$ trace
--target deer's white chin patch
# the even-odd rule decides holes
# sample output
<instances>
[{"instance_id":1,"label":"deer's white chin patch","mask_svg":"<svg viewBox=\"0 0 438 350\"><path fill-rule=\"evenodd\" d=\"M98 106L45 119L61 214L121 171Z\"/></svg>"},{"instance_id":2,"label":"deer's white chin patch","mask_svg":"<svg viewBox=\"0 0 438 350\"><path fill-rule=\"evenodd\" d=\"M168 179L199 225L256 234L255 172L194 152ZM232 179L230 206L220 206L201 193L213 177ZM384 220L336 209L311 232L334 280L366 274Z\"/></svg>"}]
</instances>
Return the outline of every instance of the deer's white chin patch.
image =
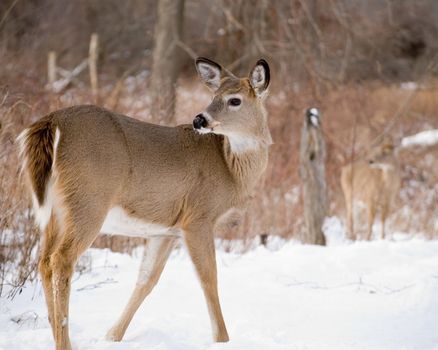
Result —
<instances>
[{"instance_id":1,"label":"deer's white chin patch","mask_svg":"<svg viewBox=\"0 0 438 350\"><path fill-rule=\"evenodd\" d=\"M214 130L211 128L206 128L202 127L199 129L195 129L198 133L203 134L207 134L212 132Z\"/></svg>"},{"instance_id":2,"label":"deer's white chin patch","mask_svg":"<svg viewBox=\"0 0 438 350\"><path fill-rule=\"evenodd\" d=\"M255 150L259 148L261 144L260 141L250 137L245 136L238 134L227 134L228 139L230 144L231 150L234 153L244 153L246 152Z\"/></svg>"}]
</instances>

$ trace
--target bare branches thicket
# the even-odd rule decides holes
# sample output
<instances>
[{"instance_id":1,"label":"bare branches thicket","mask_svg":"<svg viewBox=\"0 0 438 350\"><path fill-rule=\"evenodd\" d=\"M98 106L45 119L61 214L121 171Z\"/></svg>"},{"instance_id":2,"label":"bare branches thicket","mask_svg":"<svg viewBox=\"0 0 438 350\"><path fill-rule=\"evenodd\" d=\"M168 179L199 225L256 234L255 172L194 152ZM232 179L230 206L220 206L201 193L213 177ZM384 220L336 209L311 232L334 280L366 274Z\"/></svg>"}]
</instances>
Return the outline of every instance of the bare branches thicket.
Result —
<instances>
[{"instance_id":1,"label":"bare branches thicket","mask_svg":"<svg viewBox=\"0 0 438 350\"><path fill-rule=\"evenodd\" d=\"M39 236L37 230L35 229L28 200L23 188L23 183L18 165L18 153L15 146L15 139L23 124L27 119L26 115L31 112L30 106L22 101L18 101L6 108L7 92L0 96L3 102L0 106L0 112L2 116L0 130L0 295L2 295L4 286L8 286L9 297L20 291L26 280L36 278L36 259Z\"/></svg>"}]
</instances>

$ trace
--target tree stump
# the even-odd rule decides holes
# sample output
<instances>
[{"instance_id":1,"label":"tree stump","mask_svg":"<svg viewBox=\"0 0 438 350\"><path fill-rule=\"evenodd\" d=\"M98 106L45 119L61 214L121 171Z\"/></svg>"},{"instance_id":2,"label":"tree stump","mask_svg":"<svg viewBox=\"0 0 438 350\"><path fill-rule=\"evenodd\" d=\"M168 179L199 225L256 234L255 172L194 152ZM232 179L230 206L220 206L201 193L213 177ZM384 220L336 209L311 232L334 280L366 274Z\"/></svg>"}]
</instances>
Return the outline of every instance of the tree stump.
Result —
<instances>
[{"instance_id":1,"label":"tree stump","mask_svg":"<svg viewBox=\"0 0 438 350\"><path fill-rule=\"evenodd\" d=\"M306 111L301 134L300 155L300 177L302 182L305 226L305 231L302 238L303 243L321 245L325 245L326 241L322 229L323 222L327 212L327 191L325 179L325 162L326 154L324 138L321 128L321 120L319 111L315 108L311 108Z\"/></svg>"}]
</instances>

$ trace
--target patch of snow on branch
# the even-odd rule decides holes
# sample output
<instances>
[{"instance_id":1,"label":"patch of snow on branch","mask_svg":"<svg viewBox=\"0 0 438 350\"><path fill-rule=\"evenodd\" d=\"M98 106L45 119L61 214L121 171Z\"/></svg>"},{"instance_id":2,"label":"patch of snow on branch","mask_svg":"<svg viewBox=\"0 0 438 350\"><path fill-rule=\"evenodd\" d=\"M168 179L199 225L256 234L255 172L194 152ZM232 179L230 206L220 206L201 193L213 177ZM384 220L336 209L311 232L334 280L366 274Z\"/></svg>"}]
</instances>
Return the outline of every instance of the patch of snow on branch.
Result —
<instances>
[{"instance_id":1,"label":"patch of snow on branch","mask_svg":"<svg viewBox=\"0 0 438 350\"><path fill-rule=\"evenodd\" d=\"M401 83L400 88L401 86L401 89L410 91L419 89L418 88L418 84L415 82L403 82L405 83Z\"/></svg>"},{"instance_id":2,"label":"patch of snow on branch","mask_svg":"<svg viewBox=\"0 0 438 350\"><path fill-rule=\"evenodd\" d=\"M401 142L401 146L404 148L416 146L432 146L436 144L438 144L438 129L431 129L433 130L428 130L420 132L416 134L406 137L403 138Z\"/></svg>"}]
</instances>

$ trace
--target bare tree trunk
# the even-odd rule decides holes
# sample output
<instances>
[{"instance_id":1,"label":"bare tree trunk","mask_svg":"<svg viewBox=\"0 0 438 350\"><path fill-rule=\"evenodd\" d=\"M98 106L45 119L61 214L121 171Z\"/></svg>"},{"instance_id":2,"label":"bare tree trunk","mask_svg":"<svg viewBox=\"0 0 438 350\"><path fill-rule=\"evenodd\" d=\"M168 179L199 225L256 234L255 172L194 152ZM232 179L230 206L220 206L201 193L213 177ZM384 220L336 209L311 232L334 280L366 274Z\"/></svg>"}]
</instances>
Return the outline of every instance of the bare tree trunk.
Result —
<instances>
[{"instance_id":1,"label":"bare tree trunk","mask_svg":"<svg viewBox=\"0 0 438 350\"><path fill-rule=\"evenodd\" d=\"M240 75L247 74L247 66L251 65L261 57L268 58L268 54L263 46L263 40L267 37L269 0L225 0L223 3L223 9L225 17L226 30L223 39L219 42L218 55L222 61L230 62L228 68Z\"/></svg>"},{"instance_id":2,"label":"bare tree trunk","mask_svg":"<svg viewBox=\"0 0 438 350\"><path fill-rule=\"evenodd\" d=\"M303 186L304 215L306 228L302 240L304 243L311 244L325 245L325 238L322 231L322 225L327 212L327 197L325 177L325 144L321 128L319 113L315 108L311 108L306 113L301 135L300 156L300 175Z\"/></svg>"},{"instance_id":3,"label":"bare tree trunk","mask_svg":"<svg viewBox=\"0 0 438 350\"><path fill-rule=\"evenodd\" d=\"M48 84L50 85L50 89L54 88L53 87L54 82L56 81L56 73L57 67L56 62L57 56L55 51L50 51L48 55Z\"/></svg>"},{"instance_id":4,"label":"bare tree trunk","mask_svg":"<svg viewBox=\"0 0 438 350\"><path fill-rule=\"evenodd\" d=\"M150 87L151 97L151 114L154 121L159 123L168 125L175 124L175 103L176 95L175 86L178 76L180 68L179 46L177 44L181 40L184 15L184 0L159 0L157 12L157 20L155 28L155 45L153 53L153 63Z\"/></svg>"}]
</instances>

